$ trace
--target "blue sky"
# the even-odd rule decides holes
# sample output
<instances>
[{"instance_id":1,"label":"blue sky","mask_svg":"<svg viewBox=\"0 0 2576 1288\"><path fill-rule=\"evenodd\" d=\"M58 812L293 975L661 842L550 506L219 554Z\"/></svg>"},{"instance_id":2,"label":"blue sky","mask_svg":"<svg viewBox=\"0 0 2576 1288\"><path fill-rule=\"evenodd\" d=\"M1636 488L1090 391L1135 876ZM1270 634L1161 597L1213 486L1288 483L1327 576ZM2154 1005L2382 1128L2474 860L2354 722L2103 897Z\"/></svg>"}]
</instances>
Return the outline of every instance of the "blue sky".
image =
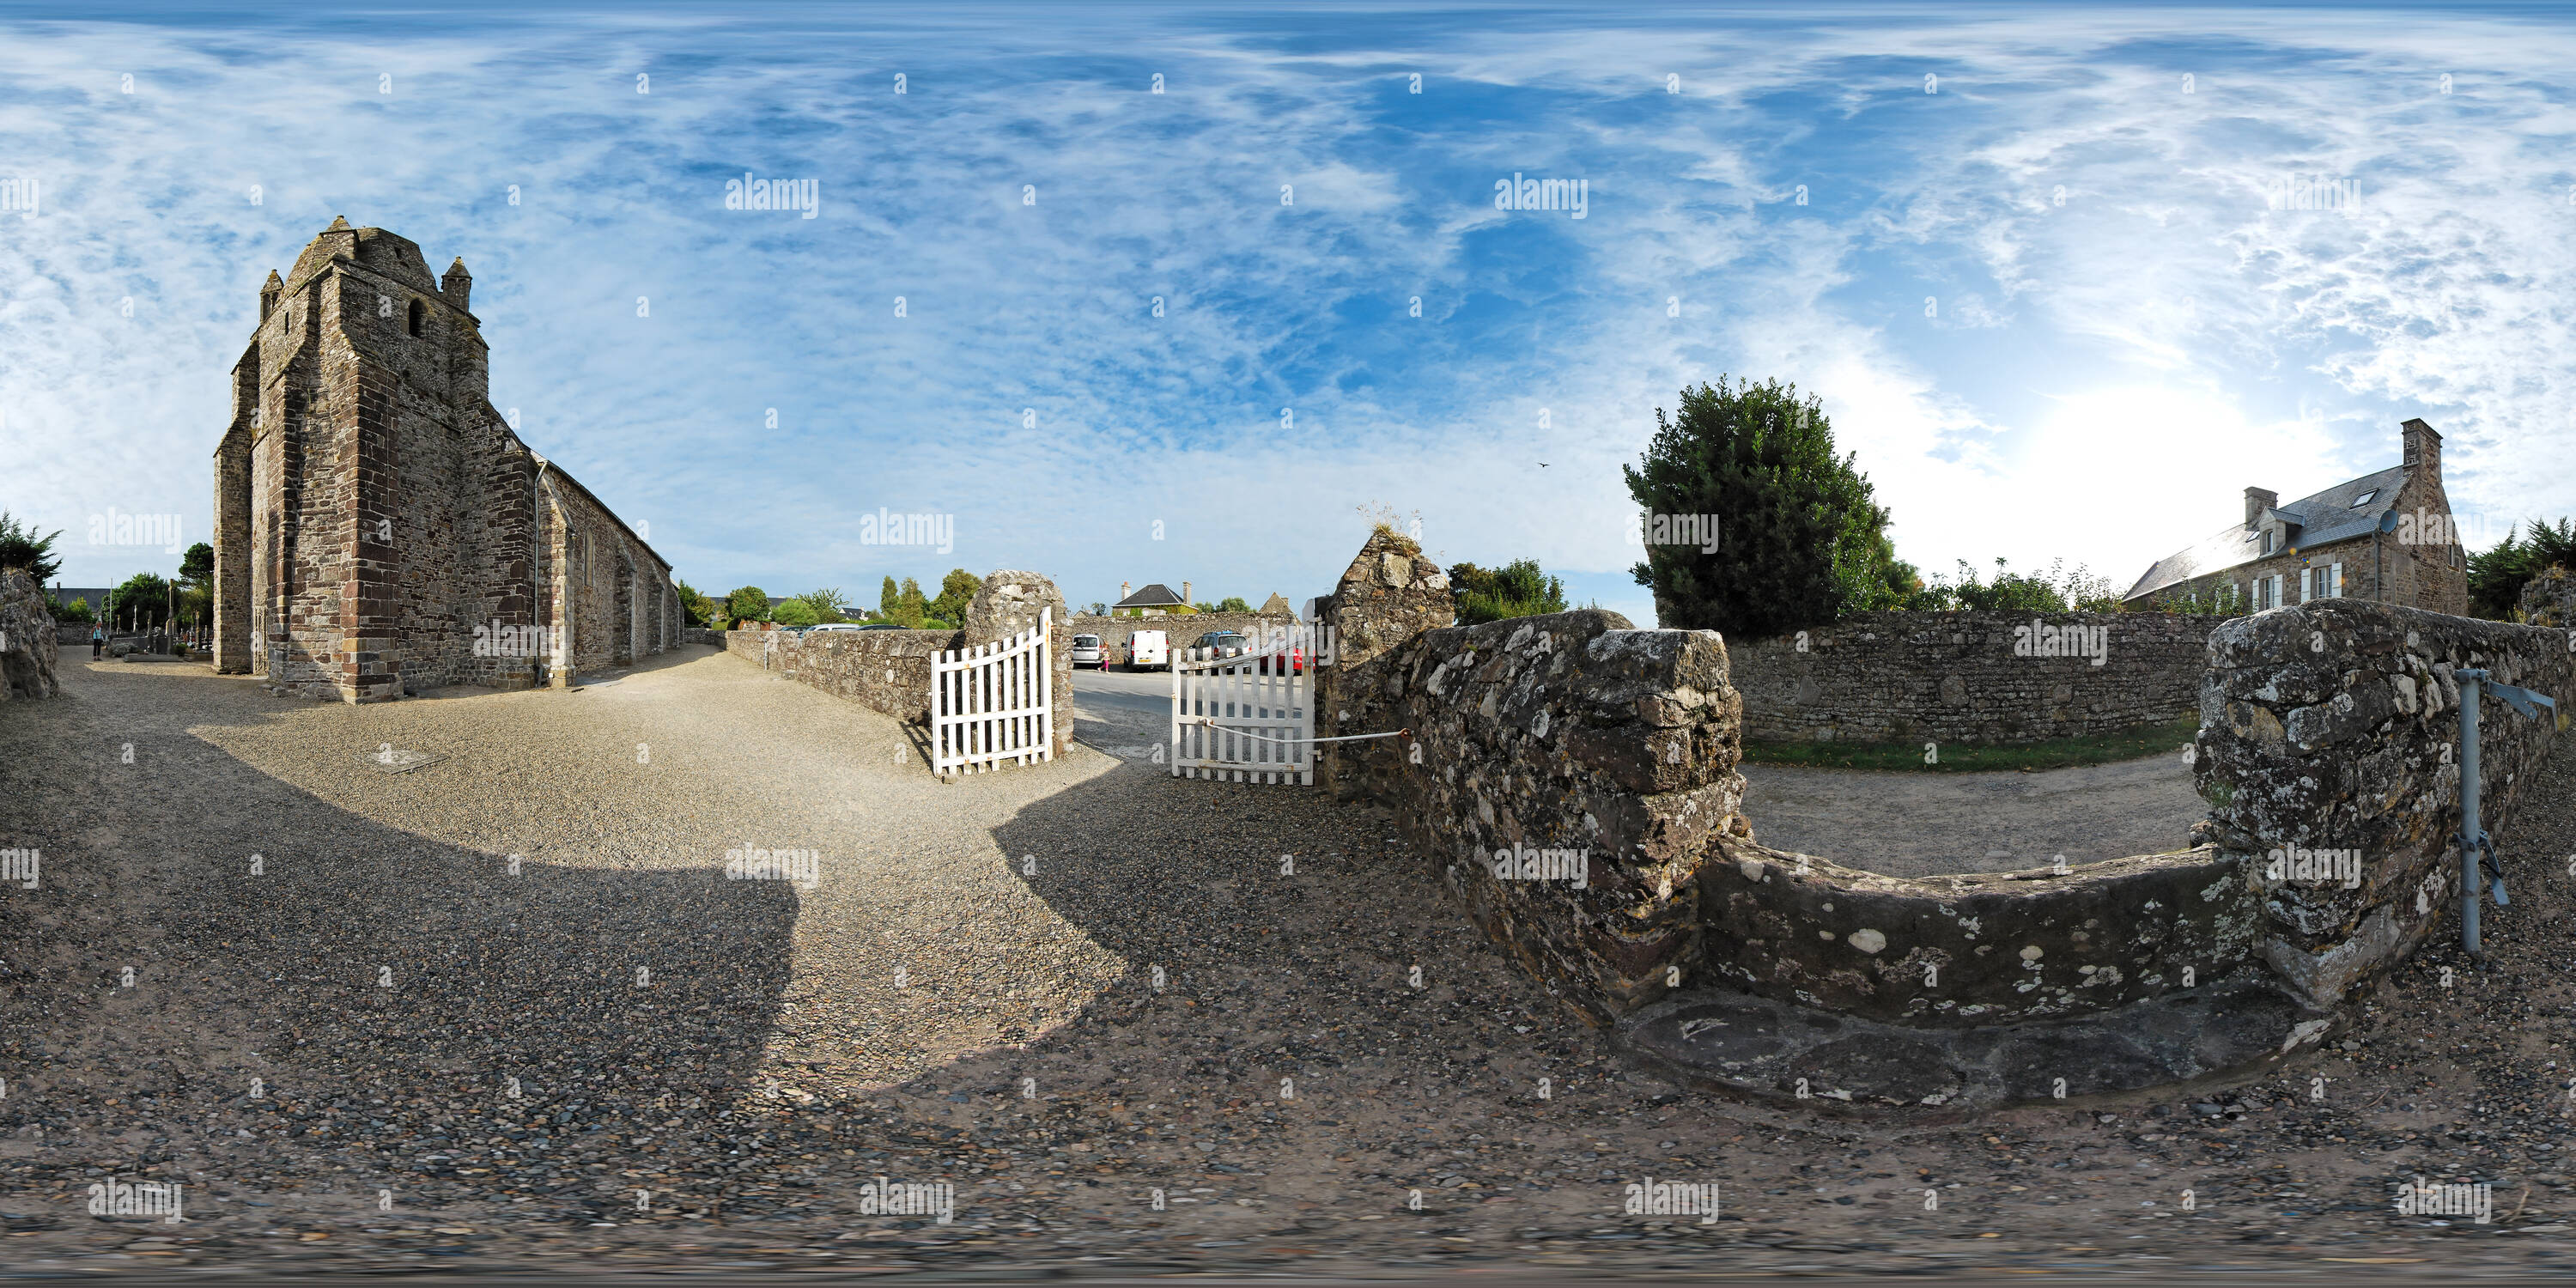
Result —
<instances>
[{"instance_id":1,"label":"blue sky","mask_svg":"<svg viewBox=\"0 0 2576 1288\"><path fill-rule=\"evenodd\" d=\"M36 216L0 211L0 505L65 533L64 583L97 585L176 556L87 542L91 515L172 513L203 539L227 373L255 322L258 285L336 215L414 239L435 268L464 257L491 352L491 394L528 440L626 516L700 589L841 587L872 603L880 577L1029 566L1084 603L1126 582L1191 582L1199 598L1326 592L1380 505L1419 517L1442 562L1536 557L1588 599L1651 623L1621 475L1681 386L1733 372L1813 389L1893 512L1899 553L1932 571L1958 560L2084 563L2118 583L2237 516L2248 484L2294 497L2396 461L2398 421L2420 414L2445 433L2450 497L2486 538L2519 517L2576 512L2576 25L2556 11L2051 6L1601 10L1585 7L743 6L265 14L246 6L101 9L71 22L0 4L0 175L39 181ZM956 515L951 554L862 544L856 516L880 508ZM724 181L745 174L816 182L818 217L724 210ZM1586 181L1586 213L1495 210L1494 182L1515 174ZM2352 210L2274 209L2292 179L2351 185Z\"/></svg>"}]
</instances>

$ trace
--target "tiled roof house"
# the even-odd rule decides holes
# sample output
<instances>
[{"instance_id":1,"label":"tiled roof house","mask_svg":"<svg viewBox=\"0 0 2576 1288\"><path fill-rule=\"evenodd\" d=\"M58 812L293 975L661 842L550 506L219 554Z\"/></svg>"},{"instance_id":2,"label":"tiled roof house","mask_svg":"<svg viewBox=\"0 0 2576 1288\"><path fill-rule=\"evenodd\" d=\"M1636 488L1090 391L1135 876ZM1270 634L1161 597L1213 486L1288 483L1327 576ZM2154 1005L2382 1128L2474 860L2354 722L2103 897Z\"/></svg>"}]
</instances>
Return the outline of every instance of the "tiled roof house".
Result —
<instances>
[{"instance_id":1,"label":"tiled roof house","mask_svg":"<svg viewBox=\"0 0 2576 1288\"><path fill-rule=\"evenodd\" d=\"M2466 563L2441 480L2439 434L2420 418L2401 425L2401 463L2283 505L2273 491L2247 487L2243 520L2155 563L2123 597L2127 607L2140 608L2168 598L2212 597L2255 611L2330 597L2351 597L2390 602L2456 615L2467 613Z\"/></svg>"}]
</instances>

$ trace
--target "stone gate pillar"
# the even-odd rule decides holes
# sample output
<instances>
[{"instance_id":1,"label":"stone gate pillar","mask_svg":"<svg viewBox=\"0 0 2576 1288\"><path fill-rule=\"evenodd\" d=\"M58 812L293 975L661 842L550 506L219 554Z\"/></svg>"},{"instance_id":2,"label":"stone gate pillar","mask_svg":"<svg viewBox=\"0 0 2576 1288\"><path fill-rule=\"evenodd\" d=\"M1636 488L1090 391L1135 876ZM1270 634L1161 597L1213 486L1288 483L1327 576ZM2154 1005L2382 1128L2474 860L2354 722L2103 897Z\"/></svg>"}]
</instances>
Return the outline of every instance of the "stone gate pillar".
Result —
<instances>
[{"instance_id":1,"label":"stone gate pillar","mask_svg":"<svg viewBox=\"0 0 2576 1288\"><path fill-rule=\"evenodd\" d=\"M987 576L965 612L960 649L998 642L1036 625L1042 612L1049 614L1048 645L1052 711L1052 755L1063 756L1071 740L1073 712L1067 607L1052 580L1032 572L1003 569Z\"/></svg>"},{"instance_id":2,"label":"stone gate pillar","mask_svg":"<svg viewBox=\"0 0 2576 1288\"><path fill-rule=\"evenodd\" d=\"M1318 670L1318 737L1380 731L1341 728L1341 696L1354 669L1428 630L1454 625L1455 613L1446 576L1420 549L1417 542L1388 526L1376 527L1344 573L1321 615L1333 638L1334 662ZM1401 754L1387 739L1356 743L1322 743L1317 758L1318 782L1345 796L1358 757Z\"/></svg>"}]
</instances>

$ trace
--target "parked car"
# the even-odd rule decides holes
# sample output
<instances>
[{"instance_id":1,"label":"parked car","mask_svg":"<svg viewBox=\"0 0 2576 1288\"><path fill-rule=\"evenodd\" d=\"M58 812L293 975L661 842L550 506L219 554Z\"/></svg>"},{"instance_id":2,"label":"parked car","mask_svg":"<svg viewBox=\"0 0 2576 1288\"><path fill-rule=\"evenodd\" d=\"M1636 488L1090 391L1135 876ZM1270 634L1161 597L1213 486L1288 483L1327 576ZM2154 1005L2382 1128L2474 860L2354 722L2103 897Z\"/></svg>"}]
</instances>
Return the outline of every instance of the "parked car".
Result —
<instances>
[{"instance_id":1,"label":"parked car","mask_svg":"<svg viewBox=\"0 0 2576 1288\"><path fill-rule=\"evenodd\" d=\"M1070 646L1071 666L1076 669L1088 666L1105 670L1104 653L1101 636L1093 634L1078 634L1071 637Z\"/></svg>"},{"instance_id":2,"label":"parked car","mask_svg":"<svg viewBox=\"0 0 2576 1288\"><path fill-rule=\"evenodd\" d=\"M1240 632L1229 630L1204 632L1191 646L1192 656L1200 658L1222 658L1242 655L1247 646L1246 639Z\"/></svg>"},{"instance_id":3,"label":"parked car","mask_svg":"<svg viewBox=\"0 0 2576 1288\"><path fill-rule=\"evenodd\" d=\"M1206 657L1239 657L1258 648L1240 632L1228 630L1205 632L1192 647L1199 650L1208 650ZM1275 666L1280 673L1303 674L1304 658L1302 647L1282 642L1280 647L1262 653L1256 664L1258 674L1272 674Z\"/></svg>"},{"instance_id":4,"label":"parked car","mask_svg":"<svg viewBox=\"0 0 2576 1288\"><path fill-rule=\"evenodd\" d=\"M847 622L820 624L808 627L798 628L799 633L807 633L853 631L871 629L869 625Z\"/></svg>"},{"instance_id":5,"label":"parked car","mask_svg":"<svg viewBox=\"0 0 2576 1288\"><path fill-rule=\"evenodd\" d=\"M1158 667L1169 669L1170 661L1168 637L1166 632L1158 630L1140 630L1132 633L1129 640L1128 666L1132 669L1144 669Z\"/></svg>"}]
</instances>

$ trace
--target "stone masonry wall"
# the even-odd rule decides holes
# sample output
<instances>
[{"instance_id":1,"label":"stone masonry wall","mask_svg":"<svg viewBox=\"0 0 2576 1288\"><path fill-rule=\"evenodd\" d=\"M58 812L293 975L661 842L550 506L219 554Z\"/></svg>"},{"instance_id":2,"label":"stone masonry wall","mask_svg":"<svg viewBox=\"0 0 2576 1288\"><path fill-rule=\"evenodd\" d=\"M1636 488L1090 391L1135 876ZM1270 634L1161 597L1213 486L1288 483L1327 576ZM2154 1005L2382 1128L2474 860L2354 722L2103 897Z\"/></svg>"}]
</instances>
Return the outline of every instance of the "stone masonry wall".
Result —
<instances>
[{"instance_id":1,"label":"stone masonry wall","mask_svg":"<svg viewBox=\"0 0 2576 1288\"><path fill-rule=\"evenodd\" d=\"M961 646L963 632L940 630L843 631L796 633L739 629L723 632L726 650L763 668L914 725L928 725L933 655Z\"/></svg>"},{"instance_id":2,"label":"stone masonry wall","mask_svg":"<svg viewBox=\"0 0 2576 1288\"><path fill-rule=\"evenodd\" d=\"M928 725L934 655L1000 641L1035 625L1040 611L1049 613L1055 755L1064 753L1072 735L1072 687L1062 601L1051 580L1030 572L1002 570L988 576L966 612L966 627L954 630L812 631L800 635L780 630L737 629L720 633L727 651L774 672L913 725Z\"/></svg>"},{"instance_id":3,"label":"stone masonry wall","mask_svg":"<svg viewBox=\"0 0 2576 1288\"><path fill-rule=\"evenodd\" d=\"M998 570L985 577L967 607L960 635L963 647L1003 641L1039 626L1042 617L1048 623L1049 699L1055 714L1050 726L1051 755L1064 755L1073 735L1071 663L1067 606L1052 580L1024 570ZM872 634L885 632L833 632L843 634Z\"/></svg>"},{"instance_id":4,"label":"stone masonry wall","mask_svg":"<svg viewBox=\"0 0 2576 1288\"><path fill-rule=\"evenodd\" d=\"M17 568L0 573L0 700L59 697L60 691L57 675L58 633L41 588L31 574Z\"/></svg>"},{"instance_id":5,"label":"stone masonry wall","mask_svg":"<svg viewBox=\"0 0 2576 1288\"><path fill-rule=\"evenodd\" d=\"M2067 869L1901 879L1844 868L1822 859L1770 850L1743 838L1724 837L1719 858L1701 865L1702 950L1697 965L1744 992L1829 1011L1924 1027L1981 1025L2109 1010L2144 999L2212 984L2249 970L2261 928L2260 900L2241 875L2242 859L2208 847L2181 854L2116 859Z\"/></svg>"},{"instance_id":6,"label":"stone masonry wall","mask_svg":"<svg viewBox=\"0 0 2576 1288\"><path fill-rule=\"evenodd\" d=\"M1404 833L1485 930L1584 1014L1604 1024L1664 993L1668 967L1692 962L1700 939L1698 869L1722 834L1746 835L1736 763L1738 700L1728 684L1725 648L1714 632L1637 631L1615 613L1587 610L1415 633L1372 658L1343 663L1330 710L1336 734L1410 730L1408 736L1363 744L1384 752L1347 762L1346 790L1388 804Z\"/></svg>"},{"instance_id":7,"label":"stone masonry wall","mask_svg":"<svg viewBox=\"0 0 2576 1288\"><path fill-rule=\"evenodd\" d=\"M1895 742L2024 743L2104 733L2175 720L2195 710L2212 619L2155 613L2061 614L1961 611L1865 613L1799 634L1737 643L1732 679L1744 698L1744 737L1769 742ZM2098 641L2103 662L2095 666L2090 652ZM2044 656L2072 645L2076 656Z\"/></svg>"},{"instance_id":8,"label":"stone masonry wall","mask_svg":"<svg viewBox=\"0 0 2576 1288\"><path fill-rule=\"evenodd\" d=\"M2326 1006L2452 921L2460 878L2453 840L2461 827L2458 667L2487 668L2495 680L2551 695L2559 708L2529 721L2489 695L2481 707L2482 820L2512 874L2539 870L2514 849L2513 818L2525 784L2567 722L2576 696L2576 630L2507 624L2337 598L2229 621L2211 637L2195 758L2196 785L2213 810L2195 836L2243 859L2267 914L2262 954L2279 976L2311 1005ZM2352 861L2349 888L2330 865L2345 855ZM2320 851L2329 857L2325 880L2315 876Z\"/></svg>"}]
</instances>

